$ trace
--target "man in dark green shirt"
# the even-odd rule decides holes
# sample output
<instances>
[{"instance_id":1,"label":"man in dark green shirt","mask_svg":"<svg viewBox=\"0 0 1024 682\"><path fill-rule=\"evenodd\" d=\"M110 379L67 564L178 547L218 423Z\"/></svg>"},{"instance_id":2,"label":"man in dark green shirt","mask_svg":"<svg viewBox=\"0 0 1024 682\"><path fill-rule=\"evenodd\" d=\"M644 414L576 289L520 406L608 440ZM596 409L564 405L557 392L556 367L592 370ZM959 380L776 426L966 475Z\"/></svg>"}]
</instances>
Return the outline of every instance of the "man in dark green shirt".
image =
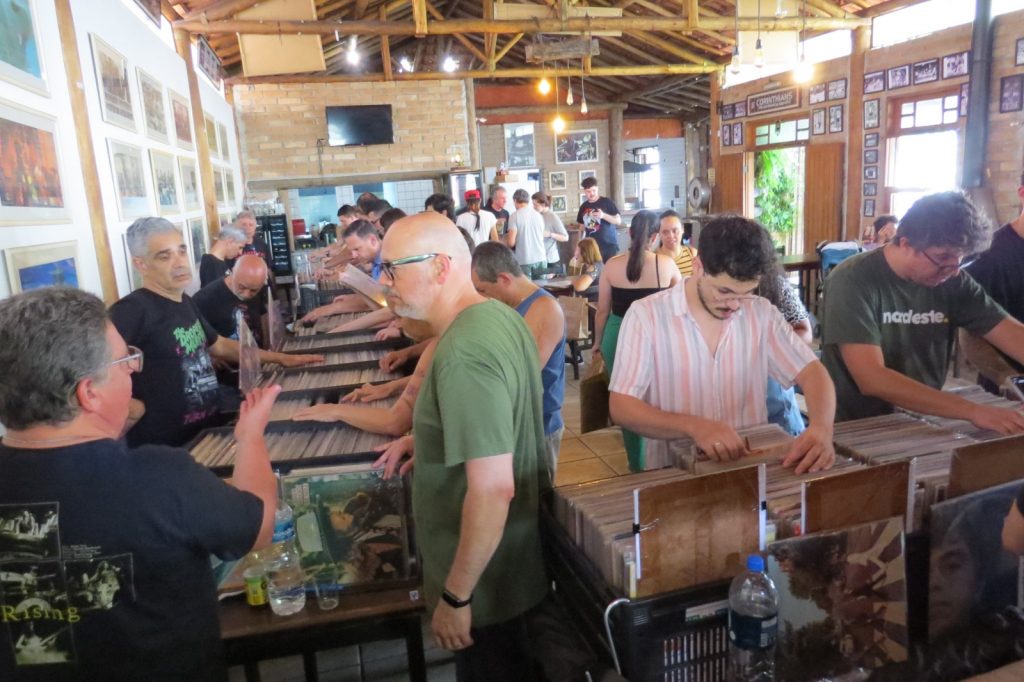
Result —
<instances>
[{"instance_id":1,"label":"man in dark green shirt","mask_svg":"<svg viewBox=\"0 0 1024 682\"><path fill-rule=\"evenodd\" d=\"M975 404L951 393L942 393L957 327L963 327L1018 360L1024 360L1024 325L1006 314L961 267L965 257L984 249L991 226L964 195L955 191L929 195L917 201L901 220L895 239L884 247L852 257L836 267L825 283L822 348L822 358L835 384L837 396L837 421L866 417L891 412L895 406L937 416L968 419L977 426L1008 434L1024 431L1024 414L1018 411Z\"/></svg>"},{"instance_id":2,"label":"man in dark green shirt","mask_svg":"<svg viewBox=\"0 0 1024 682\"><path fill-rule=\"evenodd\" d=\"M525 637L524 616L542 601L548 590L541 552L537 515L540 488L550 484L542 462L544 437L540 367L533 338L520 315L501 303L483 298L472 286L470 249L454 224L438 213L427 212L399 220L390 228L383 242L382 281L389 286L388 305L400 316L427 321L440 338L412 415L416 464L413 475L413 510L423 561L424 590L428 604L433 610L432 629L441 647L455 651L458 680L530 681L530 646Z\"/></svg>"}]
</instances>

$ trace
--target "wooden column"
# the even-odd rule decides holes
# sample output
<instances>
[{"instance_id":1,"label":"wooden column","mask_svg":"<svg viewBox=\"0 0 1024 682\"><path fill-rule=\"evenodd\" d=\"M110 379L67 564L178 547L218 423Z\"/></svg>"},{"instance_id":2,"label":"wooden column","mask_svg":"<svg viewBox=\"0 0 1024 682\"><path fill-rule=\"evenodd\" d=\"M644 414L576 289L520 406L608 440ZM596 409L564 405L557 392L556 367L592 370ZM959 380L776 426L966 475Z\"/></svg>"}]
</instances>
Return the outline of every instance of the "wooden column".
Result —
<instances>
[{"instance_id":1,"label":"wooden column","mask_svg":"<svg viewBox=\"0 0 1024 682\"><path fill-rule=\"evenodd\" d=\"M205 125L205 120L198 80L192 59L190 34L180 30L174 30L175 43L178 54L184 61L188 80L193 122L193 134L196 147L199 172L208 235L211 240L219 233L219 226L213 170L210 159L210 152Z\"/></svg>"},{"instance_id":2,"label":"wooden column","mask_svg":"<svg viewBox=\"0 0 1024 682\"><path fill-rule=\"evenodd\" d=\"M467 134L469 143L468 158L463 160L471 168L483 168L479 150L479 127L477 121L477 112L475 104L475 81L471 79L464 79L463 84L465 89ZM454 197L457 204L461 202L461 197Z\"/></svg>"},{"instance_id":3,"label":"wooden column","mask_svg":"<svg viewBox=\"0 0 1024 682\"><path fill-rule=\"evenodd\" d=\"M610 168L608 189L610 197L620 211L624 210L624 187L623 146L623 111L619 108L610 110L609 119L609 162Z\"/></svg>"},{"instance_id":4,"label":"wooden column","mask_svg":"<svg viewBox=\"0 0 1024 682\"><path fill-rule=\"evenodd\" d=\"M119 298L97 167L97 162L85 95L74 22L69 0L55 0L55 9L69 90L70 101L76 137L94 247L104 301L109 305Z\"/></svg>"},{"instance_id":5,"label":"wooden column","mask_svg":"<svg viewBox=\"0 0 1024 682\"><path fill-rule=\"evenodd\" d=\"M864 139L863 114L863 85L866 53L870 49L871 37L870 26L857 28L852 34L852 52L849 59L848 111L847 122L846 207L844 224L839 232L845 240L858 239L862 222L871 219L862 217L862 186ZM880 215L882 211L879 201L883 193L879 192L876 198L876 215Z\"/></svg>"},{"instance_id":6,"label":"wooden column","mask_svg":"<svg viewBox=\"0 0 1024 682\"><path fill-rule=\"evenodd\" d=\"M713 206L715 211L720 208L717 199L715 175L719 167L719 162L721 153L720 136L721 120L720 116L721 94L721 80L724 75L724 71L720 71L710 75L710 118L708 136L709 156L709 165L707 179L712 191Z\"/></svg>"}]
</instances>

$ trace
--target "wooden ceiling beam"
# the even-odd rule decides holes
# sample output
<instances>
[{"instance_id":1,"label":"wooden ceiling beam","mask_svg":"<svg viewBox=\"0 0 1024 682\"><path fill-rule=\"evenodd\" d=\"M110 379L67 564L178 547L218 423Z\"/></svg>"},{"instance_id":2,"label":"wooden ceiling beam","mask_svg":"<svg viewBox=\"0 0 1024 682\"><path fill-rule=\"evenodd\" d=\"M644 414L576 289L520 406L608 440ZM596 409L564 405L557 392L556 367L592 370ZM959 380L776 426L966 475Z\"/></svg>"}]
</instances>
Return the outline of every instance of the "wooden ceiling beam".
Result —
<instances>
[{"instance_id":1,"label":"wooden ceiling beam","mask_svg":"<svg viewBox=\"0 0 1024 682\"><path fill-rule=\"evenodd\" d=\"M461 34L454 34L453 37L457 40L474 56L479 59L482 63L487 64L489 60L485 55L472 44L466 36ZM430 0L422 0L425 4L427 10L435 20L444 20L444 16Z\"/></svg>"},{"instance_id":2,"label":"wooden ceiling beam","mask_svg":"<svg viewBox=\"0 0 1024 682\"><path fill-rule=\"evenodd\" d=\"M803 0L808 6L817 10L828 16L835 17L841 17L850 16L850 15L828 0Z\"/></svg>"},{"instance_id":3,"label":"wooden ceiling beam","mask_svg":"<svg viewBox=\"0 0 1024 682\"><path fill-rule=\"evenodd\" d=\"M393 81L393 69L391 60L389 36L381 36L380 42L382 66L384 76L386 81ZM380 20L386 22L388 18L386 6L381 5L379 12Z\"/></svg>"},{"instance_id":4,"label":"wooden ceiling beam","mask_svg":"<svg viewBox=\"0 0 1024 682\"><path fill-rule=\"evenodd\" d=\"M183 19L189 21L195 20L202 21L216 21L234 16L239 12L246 10L258 4L262 0L223 0L199 9L187 12Z\"/></svg>"}]
</instances>

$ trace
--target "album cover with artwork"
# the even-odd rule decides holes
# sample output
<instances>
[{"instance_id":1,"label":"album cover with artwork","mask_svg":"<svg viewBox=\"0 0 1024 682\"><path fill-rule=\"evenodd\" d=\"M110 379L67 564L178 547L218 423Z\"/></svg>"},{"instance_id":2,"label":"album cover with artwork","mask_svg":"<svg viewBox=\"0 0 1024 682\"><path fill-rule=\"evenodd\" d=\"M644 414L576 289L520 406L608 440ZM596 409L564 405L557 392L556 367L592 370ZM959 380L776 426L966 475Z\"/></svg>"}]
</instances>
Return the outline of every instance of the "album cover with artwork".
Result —
<instances>
[{"instance_id":1,"label":"album cover with artwork","mask_svg":"<svg viewBox=\"0 0 1024 682\"><path fill-rule=\"evenodd\" d=\"M830 678L858 668L871 669L906 660L908 644L903 519L895 517L836 531L809 535L775 542L768 547L768 572L779 592L779 639L776 651L776 673L779 679L796 682Z\"/></svg>"}]
</instances>

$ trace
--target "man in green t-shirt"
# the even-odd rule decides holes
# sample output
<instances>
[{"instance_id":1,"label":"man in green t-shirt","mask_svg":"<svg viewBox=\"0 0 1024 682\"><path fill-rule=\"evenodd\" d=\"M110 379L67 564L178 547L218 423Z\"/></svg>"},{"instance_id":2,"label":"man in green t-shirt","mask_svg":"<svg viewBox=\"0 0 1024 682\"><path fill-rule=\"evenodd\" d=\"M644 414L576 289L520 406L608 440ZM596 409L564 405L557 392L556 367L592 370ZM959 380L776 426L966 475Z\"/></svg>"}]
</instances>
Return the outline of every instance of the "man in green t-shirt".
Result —
<instances>
[{"instance_id":1,"label":"man in green t-shirt","mask_svg":"<svg viewBox=\"0 0 1024 682\"><path fill-rule=\"evenodd\" d=\"M455 651L458 680L530 680L530 645L525 636L525 617L548 593L538 530L539 490L551 484L542 463L544 440L540 369L534 340L522 318L505 304L484 298L472 287L470 250L454 224L432 211L405 218L393 224L383 242L382 281L389 286L388 304L398 315L427 321L439 337L432 362L422 384L413 415L415 466L413 474L413 512L423 563L424 590L428 604L433 610L432 629L441 647Z\"/></svg>"},{"instance_id":2,"label":"man in green t-shirt","mask_svg":"<svg viewBox=\"0 0 1024 682\"><path fill-rule=\"evenodd\" d=\"M1024 325L1005 313L966 272L960 271L966 257L985 248L991 225L961 192L945 192L922 197L903 216L895 238L884 247L849 258L834 269L825 283L823 316L822 359L835 384L837 396L837 422L892 412L894 406L937 416L968 419L977 426L1008 434L1024 431L1024 414L1018 411L974 404L952 393L942 392L957 326L964 328L1015 358L1024 361Z\"/></svg>"}]
</instances>

